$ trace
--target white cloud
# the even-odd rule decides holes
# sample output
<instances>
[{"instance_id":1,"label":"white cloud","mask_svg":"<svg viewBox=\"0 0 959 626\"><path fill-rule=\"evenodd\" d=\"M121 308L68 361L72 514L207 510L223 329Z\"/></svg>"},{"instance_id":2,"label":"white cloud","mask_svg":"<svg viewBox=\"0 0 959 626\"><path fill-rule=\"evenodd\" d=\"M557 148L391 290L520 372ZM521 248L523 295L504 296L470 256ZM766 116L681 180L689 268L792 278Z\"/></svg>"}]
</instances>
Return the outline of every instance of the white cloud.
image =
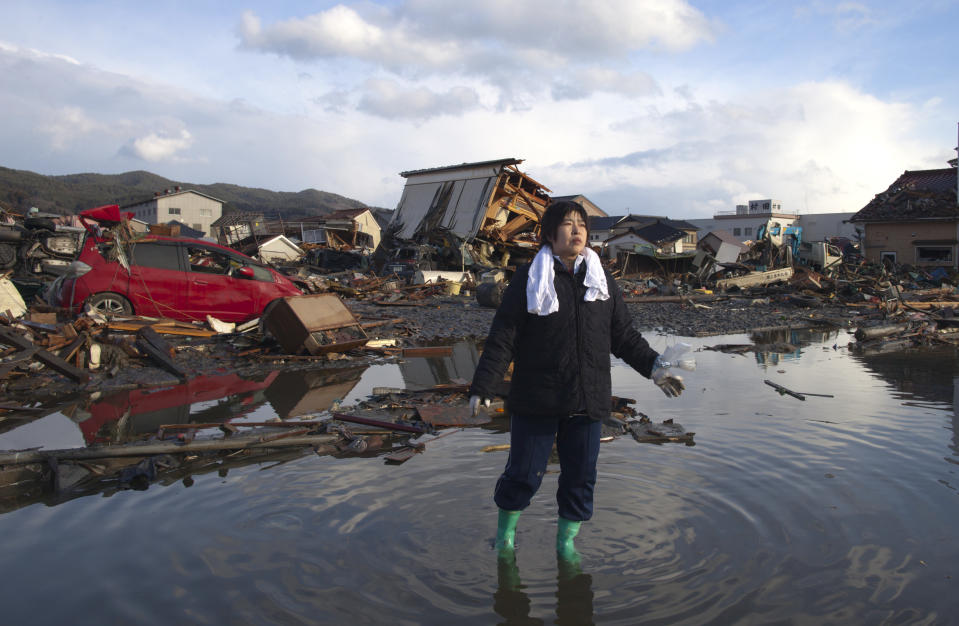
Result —
<instances>
[{"instance_id":1,"label":"white cloud","mask_svg":"<svg viewBox=\"0 0 959 626\"><path fill-rule=\"evenodd\" d=\"M404 87L395 81L387 79L370 79L364 85L364 92L357 105L357 110L388 119L415 119L422 120L443 115L457 115L479 107L479 97L476 91L468 87L453 87L443 92L436 92L424 86Z\"/></svg>"},{"instance_id":2,"label":"white cloud","mask_svg":"<svg viewBox=\"0 0 959 626\"><path fill-rule=\"evenodd\" d=\"M89 117L81 108L73 106L65 106L58 109L51 111L49 117L38 125L38 129L49 136L51 148L56 151L64 151L72 144L94 131L102 130L102 125Z\"/></svg>"},{"instance_id":3,"label":"white cloud","mask_svg":"<svg viewBox=\"0 0 959 626\"><path fill-rule=\"evenodd\" d=\"M609 0L602 2L587 0L492 0L460 4L454 12L445 0L411 0L400 5L397 14L420 26L419 31L422 36L437 37L442 33L460 40L494 41L511 49L533 49L546 50L563 59L615 56L639 49L650 49L673 52L686 50L704 41L711 41L717 26L684 0Z\"/></svg>"},{"instance_id":4,"label":"white cloud","mask_svg":"<svg viewBox=\"0 0 959 626\"><path fill-rule=\"evenodd\" d=\"M455 9L437 0L408 0L391 10L349 7L341 4L315 14L264 25L252 11L243 14L238 30L242 48L281 55L301 61L337 60L358 62L373 68L409 78L427 76L473 76L499 88L501 104L522 108L526 93L553 93L562 98L582 98L597 90L642 95L656 91L655 82L649 75L629 68L629 55L642 49L663 52L684 51L713 38L717 26L683 0L618 0L600 3L583 0L513 2L506 0L458 4ZM568 76L557 81L558 73Z\"/></svg>"},{"instance_id":5,"label":"white cloud","mask_svg":"<svg viewBox=\"0 0 959 626\"><path fill-rule=\"evenodd\" d=\"M125 149L131 154L146 161L153 162L165 161L174 158L179 153L189 149L193 143L193 137L187 130L181 129L178 133L152 132L145 136L132 140Z\"/></svg>"},{"instance_id":6,"label":"white cloud","mask_svg":"<svg viewBox=\"0 0 959 626\"><path fill-rule=\"evenodd\" d=\"M634 98L657 95L661 94L661 89L655 80L647 73L638 71L626 73L606 68L592 67L576 69L554 84L552 88L552 95L556 100L585 98L597 92L612 93Z\"/></svg>"},{"instance_id":7,"label":"white cloud","mask_svg":"<svg viewBox=\"0 0 959 626\"><path fill-rule=\"evenodd\" d=\"M351 8L340 4L325 11L299 19L286 20L264 27L259 18L249 11L243 13L239 30L242 45L247 48L284 55L301 60L331 58L351 58L398 70L407 64L437 67L447 67L462 57L457 42L423 40L416 37L404 23L397 24L391 28L383 28L367 21Z\"/></svg>"},{"instance_id":8,"label":"white cloud","mask_svg":"<svg viewBox=\"0 0 959 626\"><path fill-rule=\"evenodd\" d=\"M726 203L720 210L732 210L736 204L759 196L781 199L785 209L804 212L857 211L875 194L883 190L902 169L943 166L928 161L928 156L913 134L922 110L902 103L885 102L841 82L812 82L781 90L750 94L759 104L708 102L660 112L651 110L644 115L611 125L610 132L630 135L643 149L605 158L585 160L550 168L551 179L576 180L605 192L619 187L636 189L637 198L647 197L657 203L649 211L675 214L675 204L670 204L669 190L693 205L683 208L693 217L705 217L717 209L716 198ZM687 190L692 187L710 190L708 197L693 199Z\"/></svg>"}]
</instances>

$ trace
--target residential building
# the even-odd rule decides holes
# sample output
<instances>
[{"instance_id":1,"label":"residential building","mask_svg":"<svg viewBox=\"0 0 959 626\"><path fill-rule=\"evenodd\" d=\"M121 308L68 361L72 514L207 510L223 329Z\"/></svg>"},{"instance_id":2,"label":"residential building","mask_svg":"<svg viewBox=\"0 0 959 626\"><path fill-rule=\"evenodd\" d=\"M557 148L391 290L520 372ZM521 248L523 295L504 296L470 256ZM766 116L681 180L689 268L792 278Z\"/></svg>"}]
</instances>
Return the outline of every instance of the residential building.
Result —
<instances>
[{"instance_id":1,"label":"residential building","mask_svg":"<svg viewBox=\"0 0 959 626\"><path fill-rule=\"evenodd\" d=\"M586 211L588 217L606 217L608 214L592 202L585 196L581 194L576 195L556 196L551 197L552 202L564 201L565 200L571 201L581 205Z\"/></svg>"},{"instance_id":2,"label":"residential building","mask_svg":"<svg viewBox=\"0 0 959 626\"><path fill-rule=\"evenodd\" d=\"M122 210L134 213L135 218L148 223L161 224L177 221L210 236L212 223L222 216L223 201L194 190L183 190L178 186L155 194L151 199L122 206Z\"/></svg>"},{"instance_id":3,"label":"residential building","mask_svg":"<svg viewBox=\"0 0 959 626\"><path fill-rule=\"evenodd\" d=\"M591 216L589 219L589 243L591 247L595 247L602 248L606 240L614 234L614 228L617 223L626 217L621 215L619 216Z\"/></svg>"},{"instance_id":4,"label":"residential building","mask_svg":"<svg viewBox=\"0 0 959 626\"><path fill-rule=\"evenodd\" d=\"M668 225L663 221L658 220L640 227L631 227L625 231L613 235L604 242L605 246L604 253L609 258L616 258L621 251L639 252L644 251L657 254L670 255L681 251L681 243L684 237L684 232Z\"/></svg>"},{"instance_id":5,"label":"residential building","mask_svg":"<svg viewBox=\"0 0 959 626\"><path fill-rule=\"evenodd\" d=\"M591 217L589 222L590 232L590 246L602 248L613 237L633 230L638 232L647 227L658 224L665 225L682 233L681 239L674 242L670 241L670 252L681 253L695 250L698 239L698 229L696 225L688 221L682 220L675 220L662 216L636 215L630 214L625 216ZM616 255L612 252L607 252L610 258ZM626 240L619 240L621 243Z\"/></svg>"},{"instance_id":6,"label":"residential building","mask_svg":"<svg viewBox=\"0 0 959 626\"><path fill-rule=\"evenodd\" d=\"M864 228L862 252L866 259L875 262L886 260L923 267L957 267L957 242L959 238L959 204L957 200L957 167L928 170L906 171L895 180L886 191L879 194L851 218L851 222Z\"/></svg>"}]
</instances>

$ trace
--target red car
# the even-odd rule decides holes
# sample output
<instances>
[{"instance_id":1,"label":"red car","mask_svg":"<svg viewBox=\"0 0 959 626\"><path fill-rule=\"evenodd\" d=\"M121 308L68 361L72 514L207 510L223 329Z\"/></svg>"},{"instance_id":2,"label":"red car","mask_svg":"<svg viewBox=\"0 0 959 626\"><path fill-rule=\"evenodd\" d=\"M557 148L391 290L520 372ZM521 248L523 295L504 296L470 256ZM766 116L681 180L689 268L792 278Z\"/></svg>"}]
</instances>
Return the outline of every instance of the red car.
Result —
<instances>
[{"instance_id":1,"label":"red car","mask_svg":"<svg viewBox=\"0 0 959 626\"><path fill-rule=\"evenodd\" d=\"M186 321L205 321L207 314L225 322L244 322L260 316L268 304L280 298L303 294L292 281L273 269L230 248L201 240L151 235L120 244L111 237L103 236L98 226L111 223L104 215L120 217L118 207L112 205L82 212L81 216L94 219L99 225L88 224L88 232L78 257L65 274L53 284L48 299L49 303L79 313L87 305L106 314L160 317Z\"/></svg>"}]
</instances>

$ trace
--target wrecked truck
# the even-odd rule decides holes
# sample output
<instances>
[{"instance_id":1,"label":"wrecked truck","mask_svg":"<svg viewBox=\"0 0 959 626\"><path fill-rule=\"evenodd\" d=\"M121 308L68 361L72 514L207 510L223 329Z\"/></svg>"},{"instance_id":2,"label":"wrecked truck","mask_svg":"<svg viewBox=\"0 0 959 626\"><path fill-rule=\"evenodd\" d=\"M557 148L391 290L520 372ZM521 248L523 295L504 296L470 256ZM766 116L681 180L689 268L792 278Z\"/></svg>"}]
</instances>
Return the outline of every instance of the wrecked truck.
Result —
<instances>
[{"instance_id":1,"label":"wrecked truck","mask_svg":"<svg viewBox=\"0 0 959 626\"><path fill-rule=\"evenodd\" d=\"M407 181L377 254L379 266L385 270L392 264L397 265L397 250L416 249L417 265L429 265L428 269L461 271L468 268L476 271L497 268L510 269L533 258L537 249L540 220L550 201L547 188L516 168L524 160L509 158L428 169L400 172Z\"/></svg>"}]
</instances>

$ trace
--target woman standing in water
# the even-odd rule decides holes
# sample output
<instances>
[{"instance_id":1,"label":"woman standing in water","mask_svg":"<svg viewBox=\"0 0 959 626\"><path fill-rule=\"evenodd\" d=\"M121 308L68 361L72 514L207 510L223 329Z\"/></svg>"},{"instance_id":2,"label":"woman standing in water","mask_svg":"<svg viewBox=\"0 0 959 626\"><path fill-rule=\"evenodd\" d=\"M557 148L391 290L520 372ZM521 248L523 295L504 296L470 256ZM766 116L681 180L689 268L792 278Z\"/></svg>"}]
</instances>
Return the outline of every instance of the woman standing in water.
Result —
<instances>
[{"instance_id":1,"label":"woman standing in water","mask_svg":"<svg viewBox=\"0 0 959 626\"><path fill-rule=\"evenodd\" d=\"M531 264L518 269L504 292L471 384L470 403L474 412L490 399L512 360L514 367L507 403L511 414L510 454L505 470L496 483L494 500L499 509L496 547L500 556L512 556L517 521L539 487L555 440L561 467L557 496L559 518L556 545L560 559L576 560L574 540L582 522L591 519L602 418L611 413L611 354L623 360L645 377L650 378L669 396L678 396L684 388L681 378L669 373L669 367L635 329L617 284L601 265L598 255L588 247L587 213L580 204L562 200L548 207L541 221L542 246Z\"/></svg>"}]
</instances>

